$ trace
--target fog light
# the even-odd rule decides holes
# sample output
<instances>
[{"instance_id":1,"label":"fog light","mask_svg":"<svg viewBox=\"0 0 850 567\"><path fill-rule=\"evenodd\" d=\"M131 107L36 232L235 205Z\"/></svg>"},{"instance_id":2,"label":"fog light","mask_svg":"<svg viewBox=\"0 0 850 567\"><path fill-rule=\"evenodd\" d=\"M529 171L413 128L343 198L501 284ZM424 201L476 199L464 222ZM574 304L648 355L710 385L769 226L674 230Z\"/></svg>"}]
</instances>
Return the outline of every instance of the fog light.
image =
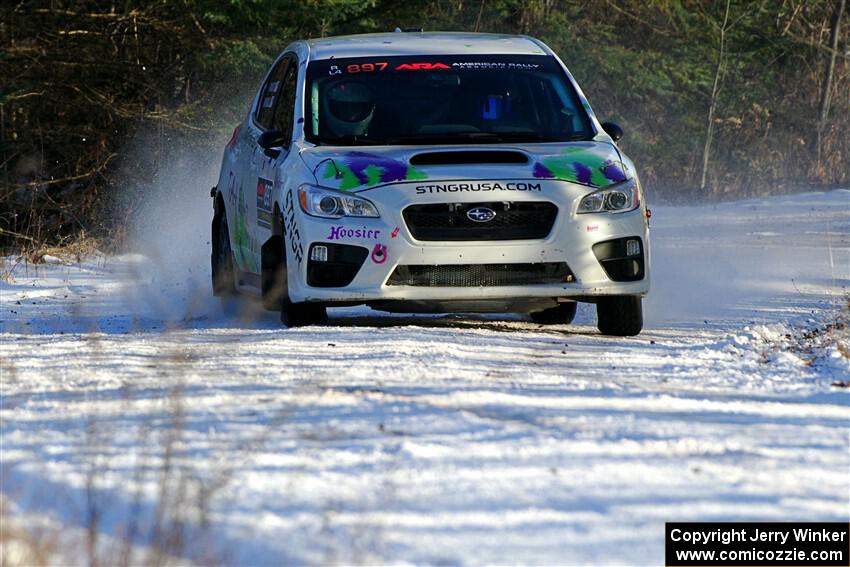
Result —
<instances>
[{"instance_id":1,"label":"fog light","mask_svg":"<svg viewBox=\"0 0 850 567\"><path fill-rule=\"evenodd\" d=\"M641 251L640 248L640 241L638 240L631 239L626 241L626 256L635 256L639 255Z\"/></svg>"},{"instance_id":2,"label":"fog light","mask_svg":"<svg viewBox=\"0 0 850 567\"><path fill-rule=\"evenodd\" d=\"M317 262L326 262L328 259L328 247L320 245L314 245L311 250L310 259Z\"/></svg>"}]
</instances>

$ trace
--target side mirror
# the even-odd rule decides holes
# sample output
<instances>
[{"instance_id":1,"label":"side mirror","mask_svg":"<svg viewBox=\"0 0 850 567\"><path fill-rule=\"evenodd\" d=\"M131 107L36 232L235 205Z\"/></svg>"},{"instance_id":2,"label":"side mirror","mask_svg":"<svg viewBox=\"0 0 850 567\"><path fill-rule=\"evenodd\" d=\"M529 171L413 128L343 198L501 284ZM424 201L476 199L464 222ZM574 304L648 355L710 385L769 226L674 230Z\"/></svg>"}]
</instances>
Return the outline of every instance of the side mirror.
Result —
<instances>
[{"instance_id":1,"label":"side mirror","mask_svg":"<svg viewBox=\"0 0 850 567\"><path fill-rule=\"evenodd\" d=\"M618 124L611 122L603 122L601 125L603 130L612 138L615 142L622 138L624 132L622 128Z\"/></svg>"},{"instance_id":2,"label":"side mirror","mask_svg":"<svg viewBox=\"0 0 850 567\"><path fill-rule=\"evenodd\" d=\"M270 130L261 134L257 141L258 145L263 148L264 154L271 158L275 158L279 156L281 152L280 148L289 143L288 134L277 130Z\"/></svg>"}]
</instances>

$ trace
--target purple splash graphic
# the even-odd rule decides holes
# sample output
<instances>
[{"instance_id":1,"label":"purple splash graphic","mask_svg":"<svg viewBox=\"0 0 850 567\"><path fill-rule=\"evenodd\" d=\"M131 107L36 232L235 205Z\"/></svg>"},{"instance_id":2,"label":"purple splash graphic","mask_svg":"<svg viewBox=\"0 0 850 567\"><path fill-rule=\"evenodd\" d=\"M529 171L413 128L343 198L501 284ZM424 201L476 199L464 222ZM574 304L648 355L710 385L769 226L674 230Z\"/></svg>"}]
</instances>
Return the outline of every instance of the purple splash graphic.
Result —
<instances>
[{"instance_id":1,"label":"purple splash graphic","mask_svg":"<svg viewBox=\"0 0 850 567\"><path fill-rule=\"evenodd\" d=\"M592 170L587 166L578 162L573 162L573 167L576 172L578 182L584 184L591 184Z\"/></svg>"},{"instance_id":2,"label":"purple splash graphic","mask_svg":"<svg viewBox=\"0 0 850 567\"><path fill-rule=\"evenodd\" d=\"M555 177L554 173L542 163L536 162L533 168L533 173L532 173L535 178L542 178L551 179Z\"/></svg>"},{"instance_id":3,"label":"purple splash graphic","mask_svg":"<svg viewBox=\"0 0 850 567\"><path fill-rule=\"evenodd\" d=\"M606 178L613 182L620 182L626 180L626 176L620 167L613 162L609 162L601 167L603 173Z\"/></svg>"},{"instance_id":4,"label":"purple splash graphic","mask_svg":"<svg viewBox=\"0 0 850 567\"><path fill-rule=\"evenodd\" d=\"M395 159L383 157L363 152L358 152L354 151L346 154L345 163L351 170L361 184L366 184L369 180L368 176L365 171L369 166L374 166L381 169L380 180L382 182L402 181L406 178L408 167L406 163Z\"/></svg>"}]
</instances>

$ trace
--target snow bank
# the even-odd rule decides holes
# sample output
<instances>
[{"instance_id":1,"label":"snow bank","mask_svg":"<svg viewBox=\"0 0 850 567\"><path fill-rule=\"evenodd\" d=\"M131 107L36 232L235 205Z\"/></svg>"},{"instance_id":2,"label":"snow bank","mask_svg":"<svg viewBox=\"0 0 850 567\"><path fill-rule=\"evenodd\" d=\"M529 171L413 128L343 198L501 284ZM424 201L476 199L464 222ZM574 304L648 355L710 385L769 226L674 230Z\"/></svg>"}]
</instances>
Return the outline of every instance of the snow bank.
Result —
<instances>
[{"instance_id":1,"label":"snow bank","mask_svg":"<svg viewBox=\"0 0 850 567\"><path fill-rule=\"evenodd\" d=\"M104 542L129 542L145 556L161 551L181 562L246 564L397 563L657 564L661 561L665 520L846 520L850 514L849 389L831 386L849 379L846 314L850 253L850 192L838 191L703 207L653 209L653 289L646 303L648 328L636 338L618 339L598 335L592 310L582 306L573 326L543 327L518 318L378 316L360 308L332 312L329 326L281 329L273 313L249 319L223 317L208 293L205 233L209 203L201 204L179 226L149 224L139 238L144 255L94 258L78 264L4 264L11 277L0 282L0 399L2 494L24 526L59 525L68 534L96 533ZM97 546L97 563L115 563L115 546ZM152 197L150 219L166 219ZM179 541L167 543L157 533L180 533ZM179 176L162 184L163 192L179 186ZM91 531L92 509L101 520Z\"/></svg>"}]
</instances>

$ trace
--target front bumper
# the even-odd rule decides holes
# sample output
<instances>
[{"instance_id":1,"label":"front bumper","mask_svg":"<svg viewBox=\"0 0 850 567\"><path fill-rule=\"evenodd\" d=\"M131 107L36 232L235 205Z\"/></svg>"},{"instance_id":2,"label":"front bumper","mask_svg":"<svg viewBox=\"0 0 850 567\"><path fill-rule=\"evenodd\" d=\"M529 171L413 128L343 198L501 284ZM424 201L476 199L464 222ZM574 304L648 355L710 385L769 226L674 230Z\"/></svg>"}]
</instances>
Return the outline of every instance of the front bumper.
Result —
<instances>
[{"instance_id":1,"label":"front bumper","mask_svg":"<svg viewBox=\"0 0 850 567\"><path fill-rule=\"evenodd\" d=\"M530 182L501 183L505 186L536 188L532 190L503 190L484 193L471 191L425 191L428 182L406 182L363 191L358 195L371 199L382 216L374 219L346 218L333 220L309 216L296 207L290 233L296 231L303 254L288 257L289 294L293 301L351 302L400 301L467 301L519 298L563 298L586 299L606 295L645 295L649 290L649 233L644 206L627 213L605 213L575 214L578 200L589 192L587 187L562 181L534 180ZM413 237L401 212L412 204L443 203L477 203L494 201L548 201L558 205L558 212L548 237L535 240L461 241L420 241ZM552 264L566 262L572 277L555 283L512 285L442 286L402 285L389 281L398 266L447 266L493 264ZM612 281L594 251L594 244L625 237L640 238L643 261L642 278L636 281ZM315 269L318 263L311 259L313 245L345 245L345 259L356 261L362 256L362 264L347 284L341 287L321 287L316 285ZM335 248L328 246L333 256Z\"/></svg>"}]
</instances>

